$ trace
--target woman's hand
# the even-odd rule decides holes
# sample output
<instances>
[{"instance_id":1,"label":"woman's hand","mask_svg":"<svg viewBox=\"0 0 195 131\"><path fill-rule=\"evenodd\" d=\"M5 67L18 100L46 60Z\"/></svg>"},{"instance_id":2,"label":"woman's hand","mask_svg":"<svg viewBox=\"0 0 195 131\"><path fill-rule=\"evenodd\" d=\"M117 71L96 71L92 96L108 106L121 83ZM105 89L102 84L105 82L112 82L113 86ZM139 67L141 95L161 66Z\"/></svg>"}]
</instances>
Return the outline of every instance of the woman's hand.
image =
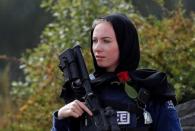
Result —
<instances>
[{"instance_id":1,"label":"woman's hand","mask_svg":"<svg viewBox=\"0 0 195 131\"><path fill-rule=\"evenodd\" d=\"M58 112L58 119L62 119L64 118L71 117L71 116L75 118L77 118L81 116L84 112L86 112L91 116L93 115L91 111L90 112L89 108L84 104L85 103L78 100L75 100L66 105L60 108Z\"/></svg>"}]
</instances>

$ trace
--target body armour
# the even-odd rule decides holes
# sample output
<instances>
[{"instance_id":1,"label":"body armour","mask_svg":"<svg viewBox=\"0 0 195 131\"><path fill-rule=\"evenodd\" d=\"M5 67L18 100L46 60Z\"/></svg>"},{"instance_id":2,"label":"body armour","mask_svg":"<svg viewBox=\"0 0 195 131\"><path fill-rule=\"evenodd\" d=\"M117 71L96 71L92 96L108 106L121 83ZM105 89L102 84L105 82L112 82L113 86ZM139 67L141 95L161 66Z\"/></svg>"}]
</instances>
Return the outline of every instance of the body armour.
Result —
<instances>
[{"instance_id":1,"label":"body armour","mask_svg":"<svg viewBox=\"0 0 195 131\"><path fill-rule=\"evenodd\" d=\"M116 112L117 116L117 122L121 129L126 130L135 130L139 131L140 129L143 130L151 130L152 119L150 113L146 110L150 110L150 104L155 103L162 103L170 100L176 104L176 101L174 92L167 81L167 77L165 73L149 69L140 69L142 70L137 70L130 72L128 72L130 77L131 77L131 81L128 84L132 86L138 93L138 97L135 99L129 98L125 91L124 90L124 84L120 83L118 79L114 73L109 73L98 76L90 75L90 77L92 80L92 84L94 88L95 93L98 94L99 99L103 107L105 108L108 106L112 107Z\"/></svg>"},{"instance_id":2,"label":"body armour","mask_svg":"<svg viewBox=\"0 0 195 131\"><path fill-rule=\"evenodd\" d=\"M108 115L108 119L110 118L113 120L110 120L112 127L110 131L154 131L152 130L163 131L165 128L167 131L171 131L173 128L179 131L180 129L180 125L176 111L174 107L175 102L175 95L168 82L167 81L167 77L165 73L159 72L154 70L146 69L140 69L142 70L137 70L130 72L128 72L131 80L128 84L135 88L138 93L137 98L133 99L128 96L124 90L124 84L120 83L118 79L114 73L109 73L101 75L90 75L92 87L94 92L97 96L103 109L109 114L113 115ZM75 119L69 118L65 120L65 122L70 131L76 130L83 131L96 131L94 124L91 118L87 117L89 116L85 114L79 119ZM112 114L110 110L107 109L112 109ZM81 128L76 128L76 125ZM172 126L168 126L169 123ZM117 126L120 128L118 130ZM65 101L67 101L65 97ZM162 129L162 125L164 126Z\"/></svg>"}]
</instances>

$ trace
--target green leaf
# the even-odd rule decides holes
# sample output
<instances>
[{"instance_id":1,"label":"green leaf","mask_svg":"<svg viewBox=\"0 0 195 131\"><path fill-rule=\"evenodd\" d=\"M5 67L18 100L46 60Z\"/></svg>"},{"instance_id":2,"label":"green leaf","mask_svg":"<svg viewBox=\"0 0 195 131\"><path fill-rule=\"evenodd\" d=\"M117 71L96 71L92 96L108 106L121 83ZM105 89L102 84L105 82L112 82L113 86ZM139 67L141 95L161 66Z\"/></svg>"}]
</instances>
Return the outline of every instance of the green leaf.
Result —
<instances>
[{"instance_id":1,"label":"green leaf","mask_svg":"<svg viewBox=\"0 0 195 131\"><path fill-rule=\"evenodd\" d=\"M135 99L138 95L137 91L131 86L126 83L125 86L125 91L130 98Z\"/></svg>"}]
</instances>

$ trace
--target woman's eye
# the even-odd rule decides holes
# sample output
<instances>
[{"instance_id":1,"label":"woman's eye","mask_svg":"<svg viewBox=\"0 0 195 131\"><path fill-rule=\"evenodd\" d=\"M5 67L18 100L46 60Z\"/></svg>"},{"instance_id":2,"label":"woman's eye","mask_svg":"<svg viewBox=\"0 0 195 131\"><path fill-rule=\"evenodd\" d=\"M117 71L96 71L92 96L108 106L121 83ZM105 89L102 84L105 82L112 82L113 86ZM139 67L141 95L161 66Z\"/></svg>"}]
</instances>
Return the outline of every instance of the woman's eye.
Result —
<instances>
[{"instance_id":1,"label":"woman's eye","mask_svg":"<svg viewBox=\"0 0 195 131\"><path fill-rule=\"evenodd\" d=\"M110 43L112 41L108 40L104 40L105 43Z\"/></svg>"},{"instance_id":2,"label":"woman's eye","mask_svg":"<svg viewBox=\"0 0 195 131\"><path fill-rule=\"evenodd\" d=\"M93 44L94 43L97 43L97 39L92 39Z\"/></svg>"}]
</instances>

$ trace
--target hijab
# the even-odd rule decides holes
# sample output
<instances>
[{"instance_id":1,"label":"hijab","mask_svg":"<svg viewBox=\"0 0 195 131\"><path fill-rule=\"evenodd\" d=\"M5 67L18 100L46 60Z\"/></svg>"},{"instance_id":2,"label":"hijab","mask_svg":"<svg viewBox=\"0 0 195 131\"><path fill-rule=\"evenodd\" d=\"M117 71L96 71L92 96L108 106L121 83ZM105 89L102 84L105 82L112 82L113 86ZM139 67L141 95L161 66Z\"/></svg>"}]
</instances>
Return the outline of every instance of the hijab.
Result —
<instances>
[{"instance_id":1,"label":"hijab","mask_svg":"<svg viewBox=\"0 0 195 131\"><path fill-rule=\"evenodd\" d=\"M116 67L115 72L117 73L121 71L131 71L136 70L136 69L138 66L140 57L140 53L139 44L138 35L137 31L135 27L128 17L122 14L113 14L109 15L99 18L99 20L104 20L111 23L113 27L118 45L119 49L119 65ZM93 40L92 42L93 33L95 26L93 26L91 32L91 51L95 72L94 74L100 74L105 73L105 69L98 66L92 49Z\"/></svg>"}]
</instances>

